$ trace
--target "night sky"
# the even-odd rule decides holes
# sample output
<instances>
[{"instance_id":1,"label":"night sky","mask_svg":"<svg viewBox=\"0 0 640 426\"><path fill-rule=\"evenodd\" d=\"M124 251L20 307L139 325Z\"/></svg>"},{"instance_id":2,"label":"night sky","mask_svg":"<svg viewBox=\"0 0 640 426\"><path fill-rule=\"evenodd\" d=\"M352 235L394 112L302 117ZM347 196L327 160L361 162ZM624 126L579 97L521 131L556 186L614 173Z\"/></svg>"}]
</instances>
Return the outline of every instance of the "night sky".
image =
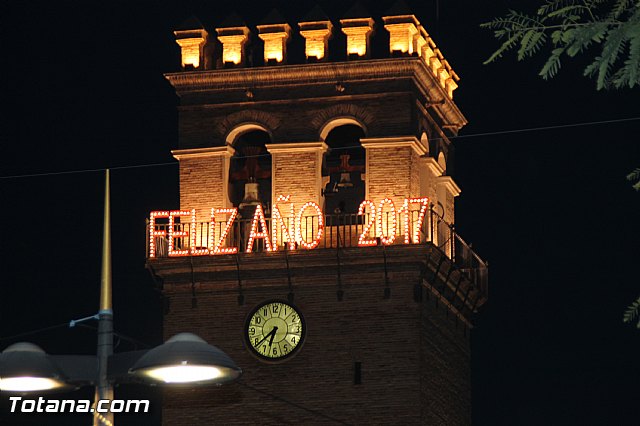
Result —
<instances>
[{"instance_id":1,"label":"night sky","mask_svg":"<svg viewBox=\"0 0 640 426\"><path fill-rule=\"evenodd\" d=\"M640 195L624 177L640 164L640 89L597 93L594 82L581 76L587 59L563 63L559 76L547 83L537 76L544 58L517 63L513 54L494 64L481 65L499 44L480 24L524 2L441 1L439 7L427 0L408 2L462 80L453 98L470 122L453 141L456 147L454 178L463 191L456 204L456 229L490 265L490 301L481 309L472 332L473 425L591 425L637 423L640 331L622 321L623 310L640 294L638 243L640 232ZM162 73L178 71L180 57L171 31L193 13L207 26L214 26L235 9L252 27L275 6L293 24L313 6L308 2L177 2L73 2L13 1L0 4L1 55L0 176L0 350L17 341L31 341L53 354L94 354L96 332L89 328L56 328L25 336L12 336L94 314L98 308L104 167L112 168L112 209L115 329L148 346L161 343L162 303L145 267L145 219L150 211L178 208L178 167L169 150L177 148L177 98ZM0 425L89 424L89 416L11 416L5 394L0 401ZM117 397L152 398L153 413L143 417L130 415L115 417L119 425L156 424L161 402L157 389L124 385L117 389ZM324 10L337 21L352 3L319 1ZM364 2L376 19L394 2ZM89 388L65 396L78 399L93 397ZM115 351L132 350L137 346L123 339ZM576 126L562 125L628 119L635 120Z\"/></svg>"}]
</instances>

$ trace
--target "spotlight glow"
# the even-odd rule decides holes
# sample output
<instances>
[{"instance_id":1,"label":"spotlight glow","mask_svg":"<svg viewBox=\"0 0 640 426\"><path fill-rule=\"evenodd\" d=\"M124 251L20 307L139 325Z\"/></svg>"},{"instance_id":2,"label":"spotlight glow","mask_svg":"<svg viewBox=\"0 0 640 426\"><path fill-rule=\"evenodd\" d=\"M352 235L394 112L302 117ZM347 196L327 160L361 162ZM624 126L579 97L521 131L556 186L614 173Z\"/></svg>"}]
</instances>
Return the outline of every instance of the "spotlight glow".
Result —
<instances>
[{"instance_id":1,"label":"spotlight glow","mask_svg":"<svg viewBox=\"0 0 640 426\"><path fill-rule=\"evenodd\" d=\"M153 379L167 383L187 383L200 382L212 380L222 376L223 374L219 368L210 366L198 365L186 365L154 368L146 371L145 374Z\"/></svg>"},{"instance_id":2,"label":"spotlight glow","mask_svg":"<svg viewBox=\"0 0 640 426\"><path fill-rule=\"evenodd\" d=\"M58 388L63 386L63 384L56 380L48 378L23 376L23 377L0 378L0 391L19 392L41 391Z\"/></svg>"}]
</instances>

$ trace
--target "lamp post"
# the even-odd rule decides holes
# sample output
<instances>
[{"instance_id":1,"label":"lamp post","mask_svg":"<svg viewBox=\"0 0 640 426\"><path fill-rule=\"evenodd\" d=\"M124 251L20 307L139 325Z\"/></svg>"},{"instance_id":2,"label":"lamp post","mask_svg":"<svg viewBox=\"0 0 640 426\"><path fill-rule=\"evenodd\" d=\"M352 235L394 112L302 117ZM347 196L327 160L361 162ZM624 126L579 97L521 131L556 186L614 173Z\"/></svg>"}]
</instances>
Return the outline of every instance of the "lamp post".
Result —
<instances>
[{"instance_id":1,"label":"lamp post","mask_svg":"<svg viewBox=\"0 0 640 426\"><path fill-rule=\"evenodd\" d=\"M105 190L100 302L98 315L71 322L71 324L91 319L98 319L97 349L96 356L62 355L49 355L35 344L24 342L13 344L0 353L0 391L19 393L62 391L85 385L95 385L94 407L102 400L113 400L114 395L113 386L115 382L137 381L141 380L167 384L221 384L236 380L243 372L224 352L192 333L181 333L171 338L165 343L150 350L113 353L113 323L110 212L110 174L107 168L105 175ZM95 409L93 426L111 426L115 423L112 412L99 413Z\"/></svg>"},{"instance_id":2,"label":"lamp post","mask_svg":"<svg viewBox=\"0 0 640 426\"><path fill-rule=\"evenodd\" d=\"M113 399L113 387L107 378L108 360L113 353L113 324L112 291L111 246L110 213L110 172L108 168L105 173L105 190L104 201L102 258L101 277L100 304L98 316L97 356L98 364L98 377L96 388L94 405L98 405L98 400ZM101 426L101 424L113 424L113 413L109 412L104 418L94 415L94 426Z\"/></svg>"}]
</instances>

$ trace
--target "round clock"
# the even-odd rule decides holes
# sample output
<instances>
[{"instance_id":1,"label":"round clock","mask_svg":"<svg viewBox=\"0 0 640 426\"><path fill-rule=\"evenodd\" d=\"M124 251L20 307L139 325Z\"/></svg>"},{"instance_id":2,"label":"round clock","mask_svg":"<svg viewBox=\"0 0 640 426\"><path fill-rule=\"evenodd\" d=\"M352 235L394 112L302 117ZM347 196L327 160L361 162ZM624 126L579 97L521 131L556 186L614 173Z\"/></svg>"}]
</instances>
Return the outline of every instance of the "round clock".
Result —
<instances>
[{"instance_id":1,"label":"round clock","mask_svg":"<svg viewBox=\"0 0 640 426\"><path fill-rule=\"evenodd\" d=\"M259 305L249 314L245 328L245 335L249 348L255 355L264 360L275 361L280 361L293 355L302 345L305 335L305 322L299 311L289 303L280 301L268 301Z\"/></svg>"}]
</instances>

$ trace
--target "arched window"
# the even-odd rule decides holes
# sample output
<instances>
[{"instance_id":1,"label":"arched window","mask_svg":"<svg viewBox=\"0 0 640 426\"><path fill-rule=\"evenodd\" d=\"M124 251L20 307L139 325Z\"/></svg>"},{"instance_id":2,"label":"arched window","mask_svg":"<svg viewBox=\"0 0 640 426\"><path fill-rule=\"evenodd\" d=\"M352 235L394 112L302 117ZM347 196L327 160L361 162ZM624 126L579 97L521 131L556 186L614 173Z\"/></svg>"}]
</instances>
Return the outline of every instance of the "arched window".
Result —
<instances>
[{"instance_id":1,"label":"arched window","mask_svg":"<svg viewBox=\"0 0 640 426\"><path fill-rule=\"evenodd\" d=\"M365 198L365 150L360 143L360 139L365 136L363 129L359 125L351 124L346 124L333 128L327 135L324 142L330 147L326 155L323 170L323 175L329 182L324 186L325 204L325 213L330 214L356 214L360 204Z\"/></svg>"},{"instance_id":2,"label":"arched window","mask_svg":"<svg viewBox=\"0 0 640 426\"><path fill-rule=\"evenodd\" d=\"M447 168L446 164L446 160L445 156L443 152L440 152L438 155L437 161L439 165L446 174L446 168Z\"/></svg>"},{"instance_id":3,"label":"arched window","mask_svg":"<svg viewBox=\"0 0 640 426\"><path fill-rule=\"evenodd\" d=\"M426 155L429 155L430 150L429 143L429 139L426 132L423 132L421 136L420 141L422 145L426 150Z\"/></svg>"},{"instance_id":4,"label":"arched window","mask_svg":"<svg viewBox=\"0 0 640 426\"><path fill-rule=\"evenodd\" d=\"M236 207L254 206L258 203L262 204L265 213L269 211L272 201L272 182L271 178L272 164L271 155L264 146L270 142L269 134L263 130L256 130L252 129L235 137L231 144L235 150L235 154L231 159L229 171L229 197L232 203Z\"/></svg>"}]
</instances>

